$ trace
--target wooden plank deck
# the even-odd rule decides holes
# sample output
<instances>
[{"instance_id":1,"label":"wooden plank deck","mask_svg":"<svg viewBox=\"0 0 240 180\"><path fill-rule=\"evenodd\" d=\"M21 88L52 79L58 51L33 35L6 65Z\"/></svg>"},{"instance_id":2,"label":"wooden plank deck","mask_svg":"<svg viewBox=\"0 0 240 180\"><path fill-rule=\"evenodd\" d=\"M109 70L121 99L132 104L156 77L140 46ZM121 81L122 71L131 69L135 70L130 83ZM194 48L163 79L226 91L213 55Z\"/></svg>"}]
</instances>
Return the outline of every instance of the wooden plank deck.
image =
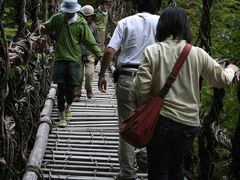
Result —
<instances>
[{"instance_id":1,"label":"wooden plank deck","mask_svg":"<svg viewBox=\"0 0 240 180\"><path fill-rule=\"evenodd\" d=\"M112 180L116 179L116 176L119 171L118 152L118 123L117 104L115 92L115 85L112 81L111 74L110 72L107 73L108 87L107 93L101 93L97 88L97 84L99 67L98 65L96 71L94 74L93 90L95 97L91 99L87 99L84 88L82 91L82 96L80 102L73 102L71 109L72 113L72 118L69 122L66 128L58 128L55 124L49 136L48 142L42 165L42 169L45 179L61 179L84 180ZM55 105L52 112L51 117L55 122L59 121L58 111L56 105ZM147 179L147 173L138 173L137 175L139 180Z\"/></svg>"}]
</instances>

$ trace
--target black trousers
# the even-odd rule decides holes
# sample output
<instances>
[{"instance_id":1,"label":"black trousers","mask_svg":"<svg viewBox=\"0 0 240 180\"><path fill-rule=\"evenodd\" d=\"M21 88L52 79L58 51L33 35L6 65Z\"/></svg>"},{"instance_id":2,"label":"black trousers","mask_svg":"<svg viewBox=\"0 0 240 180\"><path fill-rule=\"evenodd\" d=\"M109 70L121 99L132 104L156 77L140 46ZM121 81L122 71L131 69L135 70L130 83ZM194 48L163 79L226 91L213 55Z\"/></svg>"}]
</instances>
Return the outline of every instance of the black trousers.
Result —
<instances>
[{"instance_id":1,"label":"black trousers","mask_svg":"<svg viewBox=\"0 0 240 180\"><path fill-rule=\"evenodd\" d=\"M68 105L71 105L73 101L74 95L75 85L58 84L57 92L57 96L58 108L59 112L63 112L65 109L65 103L66 101Z\"/></svg>"},{"instance_id":2,"label":"black trousers","mask_svg":"<svg viewBox=\"0 0 240 180\"><path fill-rule=\"evenodd\" d=\"M189 150L195 137L200 131L200 127L193 127L181 124L177 122L163 116L160 116L160 118L155 129L153 136L150 142L147 146L148 168L148 180L184 180L183 167L184 156Z\"/></svg>"}]
</instances>

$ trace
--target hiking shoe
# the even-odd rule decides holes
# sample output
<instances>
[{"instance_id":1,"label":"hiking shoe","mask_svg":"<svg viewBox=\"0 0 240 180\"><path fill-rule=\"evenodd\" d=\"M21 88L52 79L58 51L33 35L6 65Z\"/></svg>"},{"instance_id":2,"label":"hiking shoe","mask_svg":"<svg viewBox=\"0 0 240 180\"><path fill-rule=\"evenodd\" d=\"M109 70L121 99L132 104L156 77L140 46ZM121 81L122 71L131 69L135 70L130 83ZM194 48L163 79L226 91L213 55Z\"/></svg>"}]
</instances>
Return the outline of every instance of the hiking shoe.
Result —
<instances>
[{"instance_id":1,"label":"hiking shoe","mask_svg":"<svg viewBox=\"0 0 240 180\"><path fill-rule=\"evenodd\" d=\"M80 102L80 96L75 96L74 100L72 101L76 102Z\"/></svg>"},{"instance_id":2,"label":"hiking shoe","mask_svg":"<svg viewBox=\"0 0 240 180\"><path fill-rule=\"evenodd\" d=\"M87 98L92 99L90 98L94 97L94 95L92 91L93 90L87 90Z\"/></svg>"},{"instance_id":3,"label":"hiking shoe","mask_svg":"<svg viewBox=\"0 0 240 180\"><path fill-rule=\"evenodd\" d=\"M65 117L66 121L69 121L71 119L72 115L71 110L69 109L65 111Z\"/></svg>"},{"instance_id":4,"label":"hiking shoe","mask_svg":"<svg viewBox=\"0 0 240 180\"><path fill-rule=\"evenodd\" d=\"M67 126L67 122L64 118L63 120L60 120L57 124L58 128L59 127L65 128Z\"/></svg>"}]
</instances>

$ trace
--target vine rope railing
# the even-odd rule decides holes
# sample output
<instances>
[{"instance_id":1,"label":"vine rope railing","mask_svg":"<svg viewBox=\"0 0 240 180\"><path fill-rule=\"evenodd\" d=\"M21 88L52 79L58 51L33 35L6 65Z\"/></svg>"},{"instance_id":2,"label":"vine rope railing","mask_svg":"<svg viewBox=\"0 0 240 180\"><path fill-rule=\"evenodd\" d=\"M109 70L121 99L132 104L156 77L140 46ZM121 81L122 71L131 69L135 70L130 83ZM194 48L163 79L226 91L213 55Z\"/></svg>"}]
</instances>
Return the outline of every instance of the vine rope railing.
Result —
<instances>
[{"instance_id":1,"label":"vine rope railing","mask_svg":"<svg viewBox=\"0 0 240 180\"><path fill-rule=\"evenodd\" d=\"M9 175L7 177L21 176L21 169L25 167L31 147L34 142L34 136L36 132L38 121L40 118L40 111L43 106L50 84L51 56L46 54L47 42L45 38L39 36L31 35L27 39L23 39L16 42L10 43L9 50L9 63L10 61L9 75L6 83L9 90L4 102L3 108L1 112L2 133L6 135L1 137L1 141L3 144L3 150L0 154L0 157L5 160L8 166L5 170Z\"/></svg>"},{"instance_id":2,"label":"vine rope railing","mask_svg":"<svg viewBox=\"0 0 240 180\"><path fill-rule=\"evenodd\" d=\"M7 41L4 33L3 20L4 8L5 0L1 1L1 2L1 25L0 29L1 35L1 42L0 46L1 50L0 63L0 83L1 81L0 90L0 162L0 179L19 179L22 175L22 171L25 167L32 147L35 140L34 139L40 118L40 111L43 107L49 89L52 65L52 54L49 43L47 38L30 32L27 28L26 23L27 20L25 10L26 0L17 0L17 16L18 29L17 34L13 41ZM33 26L31 27L36 27L37 21L37 13L32 14ZM36 1L31 2L36 5Z\"/></svg>"}]
</instances>

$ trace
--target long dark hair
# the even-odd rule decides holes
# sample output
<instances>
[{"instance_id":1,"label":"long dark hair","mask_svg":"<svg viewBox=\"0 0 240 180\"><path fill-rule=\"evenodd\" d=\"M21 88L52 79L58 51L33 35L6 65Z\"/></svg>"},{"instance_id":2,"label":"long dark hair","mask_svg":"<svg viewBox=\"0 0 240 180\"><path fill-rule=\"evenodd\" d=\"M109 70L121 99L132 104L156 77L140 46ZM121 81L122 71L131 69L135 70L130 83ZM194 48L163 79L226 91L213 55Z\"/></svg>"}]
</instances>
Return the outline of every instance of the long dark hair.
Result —
<instances>
[{"instance_id":1,"label":"long dark hair","mask_svg":"<svg viewBox=\"0 0 240 180\"><path fill-rule=\"evenodd\" d=\"M189 23L187 16L185 12L182 8L176 7L167 7L163 12L158 22L157 29L156 39L160 42L165 40L165 39L171 35L173 35L173 38L177 38L180 40L185 40L189 43L191 42L192 36Z\"/></svg>"}]
</instances>

